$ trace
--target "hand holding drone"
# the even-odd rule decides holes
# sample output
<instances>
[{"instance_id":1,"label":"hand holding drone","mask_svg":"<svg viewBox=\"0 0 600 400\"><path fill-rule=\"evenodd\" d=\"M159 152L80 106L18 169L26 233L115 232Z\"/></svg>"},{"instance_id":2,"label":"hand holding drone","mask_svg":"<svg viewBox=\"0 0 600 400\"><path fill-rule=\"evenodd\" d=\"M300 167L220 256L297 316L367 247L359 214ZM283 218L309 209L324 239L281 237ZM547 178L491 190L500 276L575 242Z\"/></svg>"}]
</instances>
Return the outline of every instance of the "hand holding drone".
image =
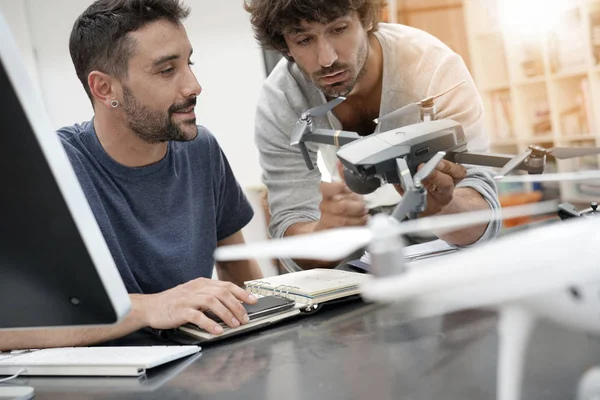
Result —
<instances>
[{"instance_id":1,"label":"hand holding drone","mask_svg":"<svg viewBox=\"0 0 600 400\"><path fill-rule=\"evenodd\" d=\"M434 100L460 87L465 82L461 83L439 94L408 105L378 119L378 123L396 117L420 111L421 122L383 132L376 130L373 134L363 137L354 132L323 129L314 129L312 118L324 116L343 101L343 96L309 110L301 116L292 134L291 144L299 147L308 168L312 170L314 166L305 145L309 142L338 146L337 156L344 167L344 178L350 189L359 194L369 194L385 183L402 184L398 169L397 159L404 159L412 176L416 173L419 165L427 162L439 152L445 152L444 159L457 163L501 168L495 179L501 179L514 170L523 170L533 174L540 174L544 171L547 154L559 159L566 159L590 155L600 154L600 148L582 148L556 147L548 149L532 144L523 154L513 155L471 152L467 151L467 142L462 126L457 122L450 119L436 120L437 112Z\"/></svg>"}]
</instances>

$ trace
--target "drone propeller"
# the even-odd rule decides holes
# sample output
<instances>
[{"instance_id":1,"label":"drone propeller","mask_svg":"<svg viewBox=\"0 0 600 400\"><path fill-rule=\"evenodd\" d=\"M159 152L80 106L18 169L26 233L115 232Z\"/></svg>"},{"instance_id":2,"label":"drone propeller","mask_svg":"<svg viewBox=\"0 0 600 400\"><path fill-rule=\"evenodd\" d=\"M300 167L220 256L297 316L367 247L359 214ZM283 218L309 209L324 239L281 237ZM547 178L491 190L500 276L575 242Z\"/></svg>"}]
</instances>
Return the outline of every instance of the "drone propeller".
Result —
<instances>
[{"instance_id":1,"label":"drone propeller","mask_svg":"<svg viewBox=\"0 0 600 400\"><path fill-rule=\"evenodd\" d=\"M421 107L428 105L433 105L433 101L442 96L452 91L467 82L464 79L463 81L439 94L425 98L420 101L413 103L407 105L389 113L379 118L375 122L379 124L384 121L406 115L419 112Z\"/></svg>"},{"instance_id":2,"label":"drone propeller","mask_svg":"<svg viewBox=\"0 0 600 400\"><path fill-rule=\"evenodd\" d=\"M595 155L600 154L600 148L591 148L569 147L555 147L546 151L553 156L558 159L566 159L579 157L591 155Z\"/></svg>"},{"instance_id":3,"label":"drone propeller","mask_svg":"<svg viewBox=\"0 0 600 400\"><path fill-rule=\"evenodd\" d=\"M600 180L600 170L593 171L585 171L561 173L547 174L525 175L513 175L503 177L498 181L508 183L518 183L541 182L568 181Z\"/></svg>"},{"instance_id":4,"label":"drone propeller","mask_svg":"<svg viewBox=\"0 0 600 400\"><path fill-rule=\"evenodd\" d=\"M541 159L546 155L551 155L558 159L567 159L600 154L600 148L598 147L591 148L571 147L555 147L548 149L536 145L532 145L524 152L516 156L512 159L500 170L495 178L496 180L500 180L511 172L522 163L529 159L530 156L535 153L537 158Z\"/></svg>"},{"instance_id":5,"label":"drone propeller","mask_svg":"<svg viewBox=\"0 0 600 400\"><path fill-rule=\"evenodd\" d=\"M326 115L330 111L334 108L341 103L347 99L343 95L323 104L310 109L302 114L295 127L292 133L291 138L291 145L297 145L301 141L302 137L305 133L308 126L310 122L309 117L321 117Z\"/></svg>"},{"instance_id":6,"label":"drone propeller","mask_svg":"<svg viewBox=\"0 0 600 400\"><path fill-rule=\"evenodd\" d=\"M495 177L496 181L502 179L522 163L532 154L532 149L528 149L528 150L516 156L507 163L498 173Z\"/></svg>"},{"instance_id":7,"label":"drone propeller","mask_svg":"<svg viewBox=\"0 0 600 400\"><path fill-rule=\"evenodd\" d=\"M348 227L331 229L321 232L246 244L223 246L216 249L214 256L217 261L241 260L255 258L263 259L278 258L316 259L330 261L340 260L355 251L368 245L373 239L373 226L380 226L380 224L373 223L366 227ZM398 235L429 231L434 231L438 234L470 226L486 223L493 219L510 218L555 212L557 205L553 200L539 203L505 208L498 213L486 210L467 213L438 216L434 216L398 223L388 216L378 214L372 219L384 219L394 226L389 230Z\"/></svg>"},{"instance_id":8,"label":"drone propeller","mask_svg":"<svg viewBox=\"0 0 600 400\"><path fill-rule=\"evenodd\" d=\"M443 159L446 155L446 152L441 151L435 154L414 176L413 180L420 183L430 175L434 171L437 166Z\"/></svg>"}]
</instances>

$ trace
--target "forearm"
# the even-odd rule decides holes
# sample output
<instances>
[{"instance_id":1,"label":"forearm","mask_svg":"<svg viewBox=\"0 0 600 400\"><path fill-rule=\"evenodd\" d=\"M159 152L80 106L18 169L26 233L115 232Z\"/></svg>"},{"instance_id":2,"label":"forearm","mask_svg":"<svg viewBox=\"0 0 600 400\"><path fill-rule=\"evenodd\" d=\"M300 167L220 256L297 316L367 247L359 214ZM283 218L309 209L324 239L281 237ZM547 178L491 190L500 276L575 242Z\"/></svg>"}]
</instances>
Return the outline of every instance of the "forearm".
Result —
<instances>
[{"instance_id":1,"label":"forearm","mask_svg":"<svg viewBox=\"0 0 600 400\"><path fill-rule=\"evenodd\" d=\"M317 221L312 222L303 222L294 224L289 227L284 233L284 237L299 235L304 234L309 234L315 232ZM339 264L339 261L324 261L320 260L300 259L295 259L293 260L301 269L326 268L332 268Z\"/></svg>"},{"instance_id":2,"label":"forearm","mask_svg":"<svg viewBox=\"0 0 600 400\"><path fill-rule=\"evenodd\" d=\"M131 310L124 320L117 324L105 327L73 328L64 328L0 331L0 351L20 349L41 348L87 346L119 338L147 326L143 305L146 295L130 295L132 306Z\"/></svg>"},{"instance_id":3,"label":"forearm","mask_svg":"<svg viewBox=\"0 0 600 400\"><path fill-rule=\"evenodd\" d=\"M219 280L231 282L243 288L245 283L243 282L263 278L263 274L255 260L243 260L242 261L222 262L217 263L217 275Z\"/></svg>"},{"instance_id":4,"label":"forearm","mask_svg":"<svg viewBox=\"0 0 600 400\"><path fill-rule=\"evenodd\" d=\"M443 215L461 213L474 211L487 210L490 208L488 202L483 198L479 192L471 188L464 187L455 189L452 201L438 214ZM481 224L451 232L438 235L440 239L452 244L460 246L464 246L472 244L482 237L486 230L488 224Z\"/></svg>"}]
</instances>

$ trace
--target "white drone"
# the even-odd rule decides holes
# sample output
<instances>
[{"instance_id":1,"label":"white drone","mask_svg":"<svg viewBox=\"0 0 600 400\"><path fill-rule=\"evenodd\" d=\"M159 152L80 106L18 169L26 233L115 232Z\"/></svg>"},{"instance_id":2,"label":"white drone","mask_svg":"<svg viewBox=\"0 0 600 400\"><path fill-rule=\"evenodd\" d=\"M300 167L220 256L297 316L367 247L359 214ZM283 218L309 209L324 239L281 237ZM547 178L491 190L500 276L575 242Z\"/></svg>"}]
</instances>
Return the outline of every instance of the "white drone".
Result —
<instances>
[{"instance_id":1,"label":"white drone","mask_svg":"<svg viewBox=\"0 0 600 400\"><path fill-rule=\"evenodd\" d=\"M398 223L394 218L379 214L373 217L367 227L340 228L314 234L310 234L252 244L221 247L215 253L216 260L235 260L253 258L273 258L284 257L327 260L338 260L366 245L371 256L371 268L376 277L360 289L365 300L384 302L399 302L417 316L428 316L471 308L490 307L498 310L500 317L498 326L500 342L498 363L497 400L519 400L525 350L536 318L545 318L567 327L600 335L600 327L598 295L600 291L600 269L597 264L600 241L599 222L592 217L579 218L507 236L491 242L464 249L447 256L420 261L417 266L405 265L402 241L399 235L427 231L441 233L472 225L486 223L495 218L508 218L556 211L555 203L504 208L499 216L486 211L443 216L435 216ZM600 180L600 171L588 171L584 173L505 177L510 181L552 180ZM600 396L600 384L593 389L593 394ZM587 396L581 400L595 399Z\"/></svg>"}]
</instances>

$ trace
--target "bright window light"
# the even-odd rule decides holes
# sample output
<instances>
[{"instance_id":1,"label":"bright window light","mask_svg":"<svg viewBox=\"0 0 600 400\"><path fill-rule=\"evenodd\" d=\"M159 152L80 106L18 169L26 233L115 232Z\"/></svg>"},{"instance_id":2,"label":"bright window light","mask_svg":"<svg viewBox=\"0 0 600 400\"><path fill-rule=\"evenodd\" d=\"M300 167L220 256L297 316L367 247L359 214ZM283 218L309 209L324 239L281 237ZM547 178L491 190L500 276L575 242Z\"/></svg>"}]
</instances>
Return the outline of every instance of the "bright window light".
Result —
<instances>
[{"instance_id":1,"label":"bright window light","mask_svg":"<svg viewBox=\"0 0 600 400\"><path fill-rule=\"evenodd\" d=\"M505 32L517 35L536 35L543 34L556 27L559 22L562 13L569 7L569 3L574 0L498 0L500 22Z\"/></svg>"}]
</instances>

